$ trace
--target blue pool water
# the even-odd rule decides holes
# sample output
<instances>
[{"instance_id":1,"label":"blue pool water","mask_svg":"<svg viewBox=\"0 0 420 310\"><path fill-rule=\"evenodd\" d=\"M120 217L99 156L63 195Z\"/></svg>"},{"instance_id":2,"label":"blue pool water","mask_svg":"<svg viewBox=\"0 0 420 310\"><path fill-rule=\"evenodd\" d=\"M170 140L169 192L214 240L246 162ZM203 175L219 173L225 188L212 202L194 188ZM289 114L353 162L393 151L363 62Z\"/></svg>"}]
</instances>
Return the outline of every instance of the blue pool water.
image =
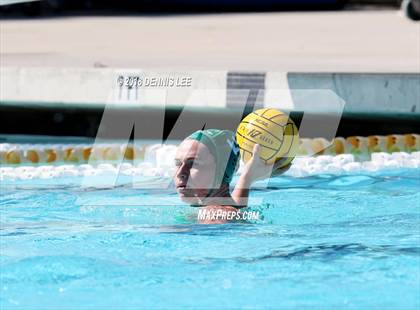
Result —
<instances>
[{"instance_id":1,"label":"blue pool water","mask_svg":"<svg viewBox=\"0 0 420 310\"><path fill-rule=\"evenodd\" d=\"M268 189L255 190L252 195L263 200L261 204L251 208L261 213L261 220L250 223L233 223L221 225L199 225L195 219L196 209L179 205L175 193L166 194L168 200L174 201L174 205L135 204L137 200L153 202L154 197L146 191L124 186L106 189L82 189L62 180L42 186L36 179L23 185L12 182L2 185L0 205L1 214L0 309L207 309L211 308L224 309L420 309L420 169L406 169L372 175L316 176L298 179L285 177L274 179Z\"/></svg>"}]
</instances>

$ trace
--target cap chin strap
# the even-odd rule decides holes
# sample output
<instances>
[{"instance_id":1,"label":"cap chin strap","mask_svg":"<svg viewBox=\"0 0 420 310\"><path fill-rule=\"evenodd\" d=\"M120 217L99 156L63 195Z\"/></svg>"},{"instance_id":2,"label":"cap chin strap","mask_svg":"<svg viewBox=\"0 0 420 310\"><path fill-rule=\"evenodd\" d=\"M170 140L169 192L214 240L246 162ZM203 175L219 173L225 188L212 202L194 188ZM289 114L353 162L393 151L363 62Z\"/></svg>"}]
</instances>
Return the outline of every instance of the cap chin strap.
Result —
<instances>
[{"instance_id":1,"label":"cap chin strap","mask_svg":"<svg viewBox=\"0 0 420 310\"><path fill-rule=\"evenodd\" d=\"M223 184L223 180L225 179L225 175L221 181L220 180L220 184L219 188L216 188L215 186L216 180L213 181L212 186L208 193L207 194L204 198L205 199L211 197L212 197L212 195L220 189ZM192 204L191 207L200 207L205 206L207 205L203 203L205 202L196 194L194 194L194 197L198 200L198 204Z\"/></svg>"},{"instance_id":2,"label":"cap chin strap","mask_svg":"<svg viewBox=\"0 0 420 310\"><path fill-rule=\"evenodd\" d=\"M224 185L226 185L226 183L223 183L223 180L219 188L211 188L207 194L204 198L205 199L212 197L216 192L220 190L220 188ZM196 194L193 196L198 200L198 204L194 204L190 206L192 207L201 207L206 206L209 204L205 204L205 202ZM227 186L229 186L228 184ZM213 183L214 185L214 182Z\"/></svg>"},{"instance_id":3,"label":"cap chin strap","mask_svg":"<svg viewBox=\"0 0 420 310\"><path fill-rule=\"evenodd\" d=\"M191 207L202 207L203 205L203 200L202 202L201 197L200 199L196 193L194 196L198 201L199 203L198 205L196 204L191 205Z\"/></svg>"},{"instance_id":4,"label":"cap chin strap","mask_svg":"<svg viewBox=\"0 0 420 310\"><path fill-rule=\"evenodd\" d=\"M190 206L193 207L202 207L207 205L203 203L205 202L199 197L198 196L196 193L194 196L198 201L198 204L194 204ZM212 188L207 194L204 198L205 199L211 197L211 195L213 195L216 190L217 189Z\"/></svg>"}]
</instances>

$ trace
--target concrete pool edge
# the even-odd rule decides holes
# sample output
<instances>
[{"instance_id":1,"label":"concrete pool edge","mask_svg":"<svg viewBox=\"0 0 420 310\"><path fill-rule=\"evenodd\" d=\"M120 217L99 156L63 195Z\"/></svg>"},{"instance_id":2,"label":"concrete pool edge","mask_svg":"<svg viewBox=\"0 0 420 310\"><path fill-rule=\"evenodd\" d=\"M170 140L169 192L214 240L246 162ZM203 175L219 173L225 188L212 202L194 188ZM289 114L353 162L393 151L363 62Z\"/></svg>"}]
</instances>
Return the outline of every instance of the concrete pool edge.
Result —
<instances>
[{"instance_id":1,"label":"concrete pool edge","mask_svg":"<svg viewBox=\"0 0 420 310\"><path fill-rule=\"evenodd\" d=\"M194 71L185 72L177 71L158 71L137 69L91 68L44 68L2 67L0 71L0 111L3 119L0 123L0 134L69 136L82 137L95 137L105 108L110 110L117 117L129 117L135 112L140 121L149 122L165 113L165 123L164 138L180 114L186 111L189 119L200 119L205 115L216 122L220 128L236 129L238 113L246 113L258 108L267 107L276 107L290 113L293 120L298 124L305 112L320 121L337 116L328 103L317 104L307 100L303 111L295 92L315 89L336 94L337 101L342 100L345 104L337 134L342 137L415 133L420 126L420 73L308 73L286 72ZM191 78L191 86L172 89L166 100L147 102L147 95L145 91L138 99L133 92L143 91L147 88L138 88L117 83L120 77L129 78L135 77L163 79L170 77L177 79ZM191 100L186 104L186 98L195 90L217 90L217 94L206 103L199 100ZM243 112L243 103L238 103L238 92L250 92ZM148 139L162 138L145 133L141 138ZM253 97L250 103L251 93Z\"/></svg>"},{"instance_id":2,"label":"concrete pool edge","mask_svg":"<svg viewBox=\"0 0 420 310\"><path fill-rule=\"evenodd\" d=\"M213 101L203 104L203 102L190 102L191 106L207 108L229 108L237 106L235 92L242 90L261 91L261 95L256 100L256 105L263 107L275 106L280 101L288 101L284 105L293 109L295 99L293 92L297 90L330 90L346 102L344 111L350 113L412 113L420 115L420 73L375 73L363 72L357 73L335 72L325 73L285 72L263 71L259 72L245 71L166 71L144 70L140 68L77 68L1 67L0 72L0 102L23 102L61 105L65 103L82 107L112 104L123 106L129 104L137 91L155 88L152 84L144 88L145 83L153 78L165 82L169 77L175 81L167 100L169 107L185 106L184 98L196 89L219 90L221 95L215 97ZM121 77L127 79L139 77L143 84L138 88L128 84L118 84ZM308 112L325 113L325 106L321 107L313 105ZM142 105L148 105L143 93L141 98L136 101ZM271 90L282 90L283 94L271 94ZM175 84L190 81L190 84Z\"/></svg>"}]
</instances>

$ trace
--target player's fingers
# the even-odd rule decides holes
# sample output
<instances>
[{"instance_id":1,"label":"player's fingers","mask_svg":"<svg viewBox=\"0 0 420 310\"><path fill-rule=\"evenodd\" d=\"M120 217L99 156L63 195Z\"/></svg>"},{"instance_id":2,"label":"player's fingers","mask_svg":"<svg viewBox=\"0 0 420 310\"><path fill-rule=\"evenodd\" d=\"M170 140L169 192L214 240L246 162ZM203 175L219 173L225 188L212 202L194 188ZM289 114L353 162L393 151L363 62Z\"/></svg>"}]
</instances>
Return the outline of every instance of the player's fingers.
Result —
<instances>
[{"instance_id":1,"label":"player's fingers","mask_svg":"<svg viewBox=\"0 0 420 310\"><path fill-rule=\"evenodd\" d=\"M254 158L258 158L259 157L260 149L261 149L259 144L255 144L253 147L253 156Z\"/></svg>"}]
</instances>

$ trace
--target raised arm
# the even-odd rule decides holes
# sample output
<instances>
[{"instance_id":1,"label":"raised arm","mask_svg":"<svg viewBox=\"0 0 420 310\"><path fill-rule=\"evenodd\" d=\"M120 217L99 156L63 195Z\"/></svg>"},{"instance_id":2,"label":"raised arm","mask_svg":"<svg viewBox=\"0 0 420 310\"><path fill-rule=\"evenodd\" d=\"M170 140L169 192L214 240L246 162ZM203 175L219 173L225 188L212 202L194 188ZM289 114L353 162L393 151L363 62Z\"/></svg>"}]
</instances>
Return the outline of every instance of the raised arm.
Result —
<instances>
[{"instance_id":1,"label":"raised arm","mask_svg":"<svg viewBox=\"0 0 420 310\"><path fill-rule=\"evenodd\" d=\"M260 151L260 147L257 143L256 145L254 145L252 158L246 164L241 174L231 195L233 199L236 203L236 206L240 208L246 207L248 203L248 199L250 188L255 181L267 178L284 173L290 168L290 164L286 166L279 169L278 167L281 165L282 159L274 164L266 164L259 156Z\"/></svg>"}]
</instances>

